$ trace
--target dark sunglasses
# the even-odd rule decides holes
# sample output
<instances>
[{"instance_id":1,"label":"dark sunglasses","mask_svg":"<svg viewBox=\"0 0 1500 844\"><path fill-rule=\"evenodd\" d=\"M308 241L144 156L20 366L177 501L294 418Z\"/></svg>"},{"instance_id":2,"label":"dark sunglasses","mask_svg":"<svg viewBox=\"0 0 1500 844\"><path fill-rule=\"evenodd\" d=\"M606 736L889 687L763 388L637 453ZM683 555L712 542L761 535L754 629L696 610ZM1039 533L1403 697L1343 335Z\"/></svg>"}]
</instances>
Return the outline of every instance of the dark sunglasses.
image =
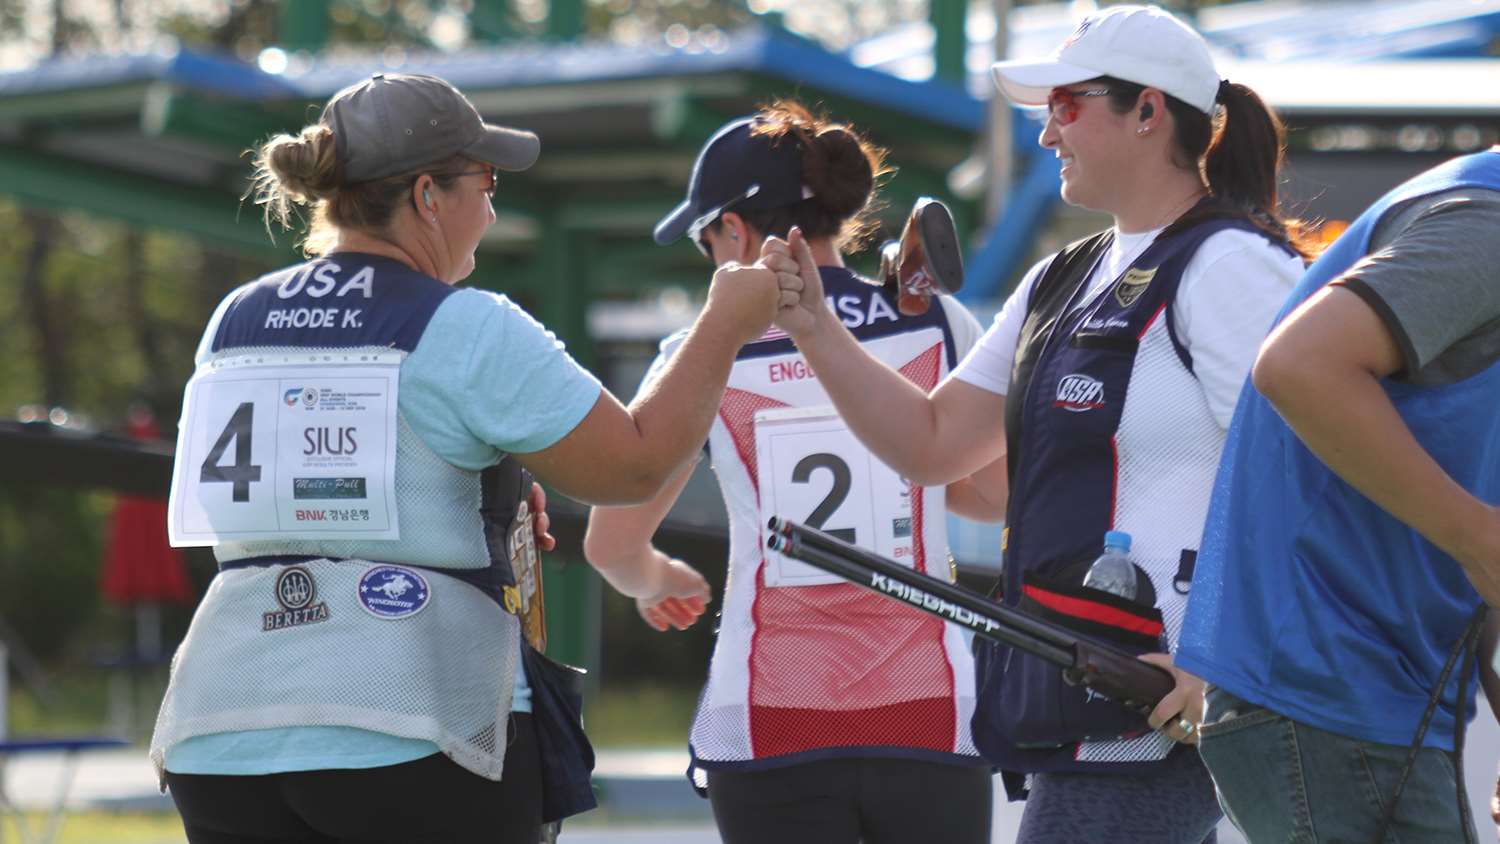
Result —
<instances>
[{"instance_id":1,"label":"dark sunglasses","mask_svg":"<svg viewBox=\"0 0 1500 844\"><path fill-rule=\"evenodd\" d=\"M698 217L688 226L687 233L702 254L706 257L712 259L712 250L703 233L706 228L721 217L724 212L730 209L735 205L756 195L760 189L759 184L752 184L743 193L736 196Z\"/></svg>"},{"instance_id":2,"label":"dark sunglasses","mask_svg":"<svg viewBox=\"0 0 1500 844\"><path fill-rule=\"evenodd\" d=\"M491 165L486 165L481 169L452 172L433 173L432 176L460 177L470 175L485 175L487 179L487 185L484 190L488 193L493 193L497 190L498 176L497 168Z\"/></svg>"},{"instance_id":3,"label":"dark sunglasses","mask_svg":"<svg viewBox=\"0 0 1500 844\"><path fill-rule=\"evenodd\" d=\"M1050 117L1060 126L1070 125L1078 119L1079 107L1077 100L1081 98L1107 96L1112 92L1106 86L1081 90L1074 90L1060 87L1052 89L1048 96L1047 106Z\"/></svg>"}]
</instances>

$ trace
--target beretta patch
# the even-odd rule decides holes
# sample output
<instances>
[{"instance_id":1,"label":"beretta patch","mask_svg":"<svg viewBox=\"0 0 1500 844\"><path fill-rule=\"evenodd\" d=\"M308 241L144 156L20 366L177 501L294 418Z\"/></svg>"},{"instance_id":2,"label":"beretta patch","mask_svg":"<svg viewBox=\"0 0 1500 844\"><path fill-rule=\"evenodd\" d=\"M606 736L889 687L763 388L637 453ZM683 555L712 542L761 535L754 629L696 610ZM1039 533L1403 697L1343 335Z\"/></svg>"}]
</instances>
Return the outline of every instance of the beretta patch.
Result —
<instances>
[{"instance_id":1,"label":"beretta patch","mask_svg":"<svg viewBox=\"0 0 1500 844\"><path fill-rule=\"evenodd\" d=\"M306 567L298 565L287 567L280 571L275 581L274 593L280 609L263 613L262 632L284 629L328 620L329 611L325 602L316 602L316 585L314 577Z\"/></svg>"}]
</instances>

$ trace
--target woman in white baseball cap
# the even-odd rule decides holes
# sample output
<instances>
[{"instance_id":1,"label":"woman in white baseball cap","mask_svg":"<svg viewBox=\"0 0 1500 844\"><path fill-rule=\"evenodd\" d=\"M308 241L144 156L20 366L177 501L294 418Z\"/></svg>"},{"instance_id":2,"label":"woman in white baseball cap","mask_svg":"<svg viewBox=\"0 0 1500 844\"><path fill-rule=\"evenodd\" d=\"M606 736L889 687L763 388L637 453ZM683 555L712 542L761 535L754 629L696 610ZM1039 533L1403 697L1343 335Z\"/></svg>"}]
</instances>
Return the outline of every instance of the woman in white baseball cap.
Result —
<instances>
[{"instance_id":1,"label":"woman in white baseball cap","mask_svg":"<svg viewBox=\"0 0 1500 844\"><path fill-rule=\"evenodd\" d=\"M929 395L880 369L832 318L799 236L767 260L800 301L776 319L802 350L845 419L877 456L917 482L947 484L1006 454L1010 481L1000 599L1171 665L1225 430L1260 341L1306 258L1295 229L1278 211L1277 185L1282 149L1281 125L1250 89L1221 79L1201 36L1155 6L1114 6L1089 15L1048 60L997 63L993 78L1012 102L1049 109L1039 142L1061 159L1061 195L1066 202L1110 214L1115 225L1038 262L1024 277L976 349ZM1148 720L1063 679L1058 669L1040 659L981 640L976 645L978 688L973 734L982 754L1003 771L1012 798L1029 800L1017 840L1024 843L1097 841L1195 844L1212 838L1221 815L1210 778L1192 746L1201 714L1201 685L1186 674ZM1083 585L1108 530L1130 533L1135 576L1115 594Z\"/></svg>"}]
</instances>

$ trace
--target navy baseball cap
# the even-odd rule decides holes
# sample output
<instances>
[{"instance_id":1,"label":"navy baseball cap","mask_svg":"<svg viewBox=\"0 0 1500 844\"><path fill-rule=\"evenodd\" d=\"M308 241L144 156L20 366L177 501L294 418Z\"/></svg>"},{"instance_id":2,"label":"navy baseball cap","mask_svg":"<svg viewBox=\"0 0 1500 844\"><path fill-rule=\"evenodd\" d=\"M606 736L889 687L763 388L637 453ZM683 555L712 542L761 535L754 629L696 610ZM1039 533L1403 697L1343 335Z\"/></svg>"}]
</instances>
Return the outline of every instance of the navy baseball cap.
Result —
<instances>
[{"instance_id":1,"label":"navy baseball cap","mask_svg":"<svg viewBox=\"0 0 1500 844\"><path fill-rule=\"evenodd\" d=\"M691 174L686 199L659 222L654 231L654 240L661 245L671 244L690 231L695 231L712 222L724 211L733 209L758 210L788 206L811 196L802 181L801 144L792 136L771 137L751 135L755 117L745 117L730 122L717 131L702 149Z\"/></svg>"}]
</instances>

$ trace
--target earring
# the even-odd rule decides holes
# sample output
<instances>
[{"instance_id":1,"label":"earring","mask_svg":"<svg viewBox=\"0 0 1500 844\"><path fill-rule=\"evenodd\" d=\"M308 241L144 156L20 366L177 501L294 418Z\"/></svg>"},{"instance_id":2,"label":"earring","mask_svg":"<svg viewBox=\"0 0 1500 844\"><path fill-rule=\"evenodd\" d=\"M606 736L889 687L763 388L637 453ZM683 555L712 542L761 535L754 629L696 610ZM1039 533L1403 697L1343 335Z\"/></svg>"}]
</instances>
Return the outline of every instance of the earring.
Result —
<instances>
[{"instance_id":1,"label":"earring","mask_svg":"<svg viewBox=\"0 0 1500 844\"><path fill-rule=\"evenodd\" d=\"M1138 127L1135 134L1139 135L1144 135L1149 131L1150 127L1146 126Z\"/></svg>"}]
</instances>

